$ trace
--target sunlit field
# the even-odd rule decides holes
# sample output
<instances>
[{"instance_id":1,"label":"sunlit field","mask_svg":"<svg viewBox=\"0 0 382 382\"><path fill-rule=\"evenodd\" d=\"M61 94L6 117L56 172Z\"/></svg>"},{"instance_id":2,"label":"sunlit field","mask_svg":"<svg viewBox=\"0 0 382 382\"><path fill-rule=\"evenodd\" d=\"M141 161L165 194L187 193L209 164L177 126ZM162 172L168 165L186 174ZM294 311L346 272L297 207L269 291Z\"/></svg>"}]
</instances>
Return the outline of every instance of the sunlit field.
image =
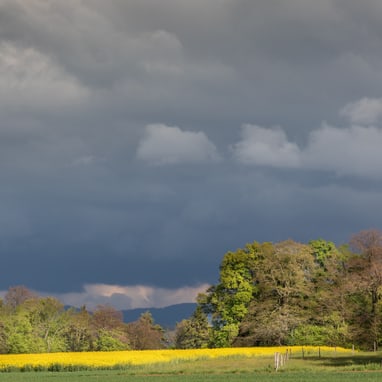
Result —
<instances>
[{"instance_id":1,"label":"sunlit field","mask_svg":"<svg viewBox=\"0 0 382 382\"><path fill-rule=\"evenodd\" d=\"M128 380L130 382L172 382L192 382L201 381L216 382L220 381L241 382L252 380L259 382L279 381L284 382L354 382L376 382L382 379L381 353L363 353L341 348L317 347L298 347L241 348L219 349L135 351L67 353L9 355L0 355L0 382L46 382L51 381L90 382L97 381L120 382ZM286 354L287 350L290 358L279 370L275 370L275 352Z\"/></svg>"},{"instance_id":2,"label":"sunlit field","mask_svg":"<svg viewBox=\"0 0 382 382\"><path fill-rule=\"evenodd\" d=\"M174 350L121 351L113 352L91 352L31 354L0 355L0 370L4 371L17 369L32 370L40 370L49 369L51 370L85 368L106 369L116 367L159 364L168 363L177 363L187 361L192 361L206 359L229 358L238 357L247 358L256 357L273 356L275 352L285 353L288 351L292 358L294 355L299 357L313 355L317 355L324 356L328 354L350 354L351 350L339 348L321 347L303 347L264 347L242 348L208 349Z\"/></svg>"}]
</instances>

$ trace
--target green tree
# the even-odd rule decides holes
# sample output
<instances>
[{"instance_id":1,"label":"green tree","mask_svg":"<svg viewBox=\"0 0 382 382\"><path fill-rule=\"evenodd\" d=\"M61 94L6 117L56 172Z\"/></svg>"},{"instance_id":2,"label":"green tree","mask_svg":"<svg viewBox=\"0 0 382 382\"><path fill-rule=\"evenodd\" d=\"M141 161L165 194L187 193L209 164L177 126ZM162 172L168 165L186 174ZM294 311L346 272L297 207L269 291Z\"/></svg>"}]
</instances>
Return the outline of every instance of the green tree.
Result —
<instances>
[{"instance_id":1,"label":"green tree","mask_svg":"<svg viewBox=\"0 0 382 382\"><path fill-rule=\"evenodd\" d=\"M5 326L3 319L0 318L0 354L8 353L7 352L7 336Z\"/></svg>"},{"instance_id":2,"label":"green tree","mask_svg":"<svg viewBox=\"0 0 382 382\"><path fill-rule=\"evenodd\" d=\"M183 320L177 324L176 328L175 339L175 347L181 349L188 349L207 348L210 342L210 329L208 319L204 313L199 306L195 311L192 316L188 319Z\"/></svg>"},{"instance_id":3,"label":"green tree","mask_svg":"<svg viewBox=\"0 0 382 382\"><path fill-rule=\"evenodd\" d=\"M95 345L95 350L102 351L114 351L125 350L129 349L127 342L122 340L120 333L113 331L102 329L97 333L97 337Z\"/></svg>"},{"instance_id":4,"label":"green tree","mask_svg":"<svg viewBox=\"0 0 382 382\"><path fill-rule=\"evenodd\" d=\"M352 254L349 250L347 245L337 248L334 243L320 239L311 241L309 243L312 249L312 253L318 266L315 273L313 281L314 290L310 298L310 316L309 323L294 331L294 338L291 337L291 343L298 344L302 344L300 340L297 340L298 334L306 331L310 331L310 339L314 333L318 336L313 342L317 343L336 346L346 346L351 343L351 339L348 321L351 312L348 299L348 276L347 263Z\"/></svg>"},{"instance_id":5,"label":"green tree","mask_svg":"<svg viewBox=\"0 0 382 382\"><path fill-rule=\"evenodd\" d=\"M356 341L362 343L364 347L373 348L375 343L377 345L382 343L382 303L381 299L382 295L382 232L375 229L362 231L352 236L350 243L355 253L353 257L348 261L349 280L348 284L349 294L351 295L352 309L354 313L351 319L351 324L355 337Z\"/></svg>"},{"instance_id":6,"label":"green tree","mask_svg":"<svg viewBox=\"0 0 382 382\"><path fill-rule=\"evenodd\" d=\"M229 252L224 256L220 266L220 272L219 283L215 286L210 287L205 294L199 297L199 305L206 314L211 316L212 322L211 347L225 347L231 345L239 332L239 326L241 322L247 314L249 305L257 292L257 287L255 281L255 265L259 255L270 243L260 244L255 242L233 252Z\"/></svg>"},{"instance_id":7,"label":"green tree","mask_svg":"<svg viewBox=\"0 0 382 382\"><path fill-rule=\"evenodd\" d=\"M239 336L235 342L236 345L281 345L286 344L289 334L295 328L308 320L308 312L313 286L312 282L316 266L309 246L289 240L274 245L258 257L255 267L258 294L251 302L249 313L241 323Z\"/></svg>"},{"instance_id":8,"label":"green tree","mask_svg":"<svg viewBox=\"0 0 382 382\"><path fill-rule=\"evenodd\" d=\"M30 321L29 312L20 306L14 311L3 318L2 324L3 328L3 338L4 342L2 345L2 350L6 353L14 354L21 353L32 353L43 352L43 348L39 339L35 336L34 329Z\"/></svg>"},{"instance_id":9,"label":"green tree","mask_svg":"<svg viewBox=\"0 0 382 382\"><path fill-rule=\"evenodd\" d=\"M43 343L45 352L50 352L65 351L66 349L65 334L69 320L68 312L66 312L62 303L57 299L53 297L47 297L43 298L39 298L34 304L26 304L27 309L30 311L30 319L36 335Z\"/></svg>"},{"instance_id":10,"label":"green tree","mask_svg":"<svg viewBox=\"0 0 382 382\"><path fill-rule=\"evenodd\" d=\"M325 268L325 264L327 263L328 259L332 258L337 252L337 249L334 243L330 241L327 241L323 239L319 239L315 240L311 240L309 243L312 249L312 253L317 263L323 268Z\"/></svg>"},{"instance_id":11,"label":"green tree","mask_svg":"<svg viewBox=\"0 0 382 382\"><path fill-rule=\"evenodd\" d=\"M68 350L74 352L85 351L89 351L94 349L94 339L92 336L91 320L91 316L84 305L78 312L73 308L68 311L68 322L67 327L65 331L65 337Z\"/></svg>"}]
</instances>

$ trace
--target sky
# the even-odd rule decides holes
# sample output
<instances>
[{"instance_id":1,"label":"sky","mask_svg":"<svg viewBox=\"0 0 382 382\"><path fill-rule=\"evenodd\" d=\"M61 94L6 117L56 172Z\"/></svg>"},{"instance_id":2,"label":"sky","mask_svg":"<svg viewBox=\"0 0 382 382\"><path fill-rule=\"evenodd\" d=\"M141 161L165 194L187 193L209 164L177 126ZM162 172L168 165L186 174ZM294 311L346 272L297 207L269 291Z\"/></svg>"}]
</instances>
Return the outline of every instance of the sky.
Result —
<instances>
[{"instance_id":1,"label":"sky","mask_svg":"<svg viewBox=\"0 0 382 382\"><path fill-rule=\"evenodd\" d=\"M196 295L218 280L220 262L225 253L254 242L293 240L301 242L322 238L342 245L361 229L382 228L382 111L382 1L376 0L111 0L0 0L0 296L11 286L23 285L43 295L55 295L67 304L92 306L109 303L117 308L160 307L194 300Z\"/></svg>"}]
</instances>

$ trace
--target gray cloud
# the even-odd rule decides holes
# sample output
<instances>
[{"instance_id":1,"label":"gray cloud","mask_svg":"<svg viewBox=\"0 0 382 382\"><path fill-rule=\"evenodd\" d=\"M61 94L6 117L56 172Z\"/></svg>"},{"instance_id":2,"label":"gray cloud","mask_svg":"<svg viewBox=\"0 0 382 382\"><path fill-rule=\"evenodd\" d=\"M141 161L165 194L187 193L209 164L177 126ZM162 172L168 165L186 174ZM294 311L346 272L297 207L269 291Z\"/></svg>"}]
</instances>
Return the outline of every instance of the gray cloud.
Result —
<instances>
[{"instance_id":1,"label":"gray cloud","mask_svg":"<svg viewBox=\"0 0 382 382\"><path fill-rule=\"evenodd\" d=\"M382 115L382 98L375 99L373 98L363 98L359 100L348 104L340 110L340 115L341 115L347 118L353 123L366 125L375 124L381 121Z\"/></svg>"},{"instance_id":2,"label":"gray cloud","mask_svg":"<svg viewBox=\"0 0 382 382\"><path fill-rule=\"evenodd\" d=\"M309 239L322 237L341 242L360 229L381 225L375 205L381 204L381 172L379 168L381 140L381 42L380 3L373 0L278 1L226 0L194 1L76 0L0 0L0 224L2 273L0 289L20 283L41 291L84 293L84 285L140 285L169 291L216 281L221 256L253 240Z\"/></svg>"},{"instance_id":3,"label":"gray cloud","mask_svg":"<svg viewBox=\"0 0 382 382\"><path fill-rule=\"evenodd\" d=\"M279 127L271 129L252 125L243 125L242 130L242 140L232 146L233 156L238 162L249 165L328 171L333 172L339 176L347 175L364 178L381 179L382 173L379 164L382 160L382 156L380 148L382 144L382 129L374 126L353 126L341 128L328 125L326 122L318 129L310 131L305 147L300 147L294 142L289 141L284 131ZM378 116L380 101L369 99L365 105L365 99L346 106L342 111L346 110L346 115L351 114L351 118L364 121L372 119L376 121Z\"/></svg>"},{"instance_id":4,"label":"gray cloud","mask_svg":"<svg viewBox=\"0 0 382 382\"><path fill-rule=\"evenodd\" d=\"M311 132L309 142L307 147L303 152L304 161L307 167L337 172L338 175L345 175L376 178L381 179L382 173L379 164L382 159L382 154L380 149L382 142L382 129L375 127L370 127L352 126L348 128L338 128L325 125L318 130Z\"/></svg>"},{"instance_id":5,"label":"gray cloud","mask_svg":"<svg viewBox=\"0 0 382 382\"><path fill-rule=\"evenodd\" d=\"M43 110L48 113L53 109L61 108L66 110L76 108L87 99L88 95L87 89L82 87L77 80L64 71L62 68L49 57L30 47L24 48L8 42L2 42L0 45L0 86L2 90L1 105L4 113L42 112Z\"/></svg>"}]
</instances>

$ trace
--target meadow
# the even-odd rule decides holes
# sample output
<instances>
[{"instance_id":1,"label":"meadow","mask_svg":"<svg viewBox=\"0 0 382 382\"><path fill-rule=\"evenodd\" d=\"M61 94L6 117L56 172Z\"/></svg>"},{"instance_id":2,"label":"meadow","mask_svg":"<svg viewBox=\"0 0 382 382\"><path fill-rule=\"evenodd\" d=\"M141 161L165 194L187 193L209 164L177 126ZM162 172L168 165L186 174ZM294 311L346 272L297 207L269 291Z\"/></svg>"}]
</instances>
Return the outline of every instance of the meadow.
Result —
<instances>
[{"instance_id":1,"label":"meadow","mask_svg":"<svg viewBox=\"0 0 382 382\"><path fill-rule=\"evenodd\" d=\"M40 382L49 381L92 382L106 380L110 382L180 381L184 382L209 381L253 381L264 382L273 381L288 382L323 381L327 382L378 381L382 379L381 353L364 353L338 348L293 347L288 349L290 356L286 364L276 371L274 361L274 352L286 353L287 348L273 348L243 348L221 349L139 351L92 353L67 353L8 355L0 355L0 381L5 382Z\"/></svg>"}]
</instances>

